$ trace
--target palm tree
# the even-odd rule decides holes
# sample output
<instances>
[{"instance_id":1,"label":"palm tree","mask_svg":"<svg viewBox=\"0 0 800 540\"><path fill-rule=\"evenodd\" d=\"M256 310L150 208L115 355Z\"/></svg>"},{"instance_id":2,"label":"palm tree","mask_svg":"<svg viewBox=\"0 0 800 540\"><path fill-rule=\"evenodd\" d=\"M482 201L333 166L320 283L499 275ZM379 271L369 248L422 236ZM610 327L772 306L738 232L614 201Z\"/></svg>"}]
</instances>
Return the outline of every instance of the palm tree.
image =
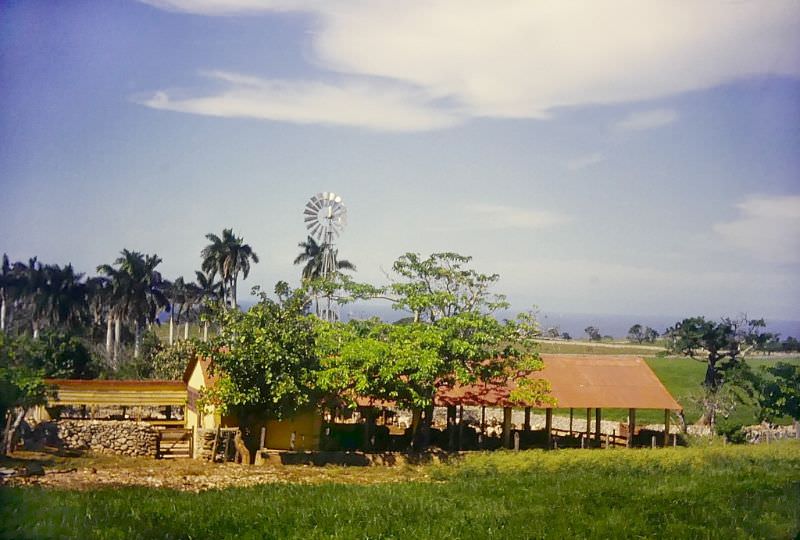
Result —
<instances>
[{"instance_id":1,"label":"palm tree","mask_svg":"<svg viewBox=\"0 0 800 540\"><path fill-rule=\"evenodd\" d=\"M76 327L87 320L89 312L88 293L86 284L82 282L84 273L76 273L71 263L62 268L57 265L46 265L42 268L43 282L37 296L34 300L34 311L36 318L45 320L54 326L61 326Z\"/></svg>"},{"instance_id":2,"label":"palm tree","mask_svg":"<svg viewBox=\"0 0 800 540\"><path fill-rule=\"evenodd\" d=\"M6 318L8 303L10 300L11 292L16 281L8 256L4 252L2 259L2 264L0 267L0 332L5 332L6 328Z\"/></svg>"},{"instance_id":3,"label":"palm tree","mask_svg":"<svg viewBox=\"0 0 800 540\"><path fill-rule=\"evenodd\" d=\"M323 260L326 250L329 249L326 243L318 244L313 237L308 236L307 241L298 243L298 247L302 248L303 251L294 259L293 264L297 265L305 263L302 272L302 276L303 280L316 279L322 277ZM338 260L338 250L334 250L334 260L336 260L336 270L343 270L356 271L356 266L347 260Z\"/></svg>"},{"instance_id":4,"label":"palm tree","mask_svg":"<svg viewBox=\"0 0 800 540\"><path fill-rule=\"evenodd\" d=\"M111 282L111 310L118 324L118 320L125 320L129 323L133 323L135 339L134 344L134 358L138 357L142 327L156 321L161 309L169 309L169 303L164 293L166 285L156 268L163 260L157 256L123 249L119 258L114 261L116 268L106 264L98 266L97 271L108 277ZM119 342L119 327L116 328L115 361Z\"/></svg>"},{"instance_id":5,"label":"palm tree","mask_svg":"<svg viewBox=\"0 0 800 540\"><path fill-rule=\"evenodd\" d=\"M204 273L200 271L195 271L196 281L193 285L196 296L196 304L200 305L199 314L208 313L208 304L217 304L223 299L223 286L222 282L215 282L212 275ZM207 342L208 334L208 321L205 321L203 329L203 340Z\"/></svg>"},{"instance_id":6,"label":"palm tree","mask_svg":"<svg viewBox=\"0 0 800 540\"><path fill-rule=\"evenodd\" d=\"M44 274L42 270L42 265L38 261L36 256L29 259L28 264L20 262L13 263L12 271L16 278L18 300L19 306L30 314L30 320L34 339L38 338L43 312L37 305L44 288Z\"/></svg>"},{"instance_id":7,"label":"palm tree","mask_svg":"<svg viewBox=\"0 0 800 540\"><path fill-rule=\"evenodd\" d=\"M232 229L224 229L221 237L211 233L205 236L211 243L201 250L202 264L202 271L207 272L212 279L219 273L223 286L223 302L231 307L237 307L237 295L238 275L242 274L242 279L246 279L249 274L251 259L254 264L259 262L258 256L248 244L244 244L242 238L234 235Z\"/></svg>"}]
</instances>

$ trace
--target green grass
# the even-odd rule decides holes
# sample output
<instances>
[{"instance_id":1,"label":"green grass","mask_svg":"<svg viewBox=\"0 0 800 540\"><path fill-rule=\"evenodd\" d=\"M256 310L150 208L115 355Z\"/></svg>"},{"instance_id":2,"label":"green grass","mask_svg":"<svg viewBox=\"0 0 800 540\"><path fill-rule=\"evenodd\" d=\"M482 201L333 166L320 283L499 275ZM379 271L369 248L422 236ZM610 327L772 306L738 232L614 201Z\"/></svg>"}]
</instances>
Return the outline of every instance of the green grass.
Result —
<instances>
[{"instance_id":1,"label":"green grass","mask_svg":"<svg viewBox=\"0 0 800 540\"><path fill-rule=\"evenodd\" d=\"M142 488L101 489L90 491L62 491L33 488L0 488L0 536L7 538L342 538L698 538L793 538L800 530L800 446L792 441L774 445L654 450L614 450L500 453L471 455L458 465L430 465L423 469L425 481L363 485L335 483L315 484L274 484L194 493Z\"/></svg>"},{"instance_id":2,"label":"green grass","mask_svg":"<svg viewBox=\"0 0 800 540\"><path fill-rule=\"evenodd\" d=\"M652 356L658 352L651 347L653 346L645 347L639 346L635 344L615 343L605 342L600 344L586 341L557 342L553 341L541 340L538 343L540 353L557 354L587 354L610 355L629 355Z\"/></svg>"}]
</instances>

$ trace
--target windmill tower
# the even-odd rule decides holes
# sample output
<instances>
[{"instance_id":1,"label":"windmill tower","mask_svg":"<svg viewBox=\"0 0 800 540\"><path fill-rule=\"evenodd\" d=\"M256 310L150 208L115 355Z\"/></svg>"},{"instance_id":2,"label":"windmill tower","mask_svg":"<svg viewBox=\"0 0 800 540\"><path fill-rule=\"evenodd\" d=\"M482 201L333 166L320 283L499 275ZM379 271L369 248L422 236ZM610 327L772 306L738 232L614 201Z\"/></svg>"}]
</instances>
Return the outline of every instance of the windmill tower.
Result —
<instances>
[{"instance_id":1,"label":"windmill tower","mask_svg":"<svg viewBox=\"0 0 800 540\"><path fill-rule=\"evenodd\" d=\"M315 194L306 204L304 211L304 221L310 235L317 239L322 250L321 277L328 279L333 277L338 270L336 255L335 240L342 232L347 220L347 210L342 201L341 197L332 192L324 192ZM320 298L317 299L317 310L322 319L333 322L339 319L338 310L329 294L324 301L324 305L320 305Z\"/></svg>"}]
</instances>

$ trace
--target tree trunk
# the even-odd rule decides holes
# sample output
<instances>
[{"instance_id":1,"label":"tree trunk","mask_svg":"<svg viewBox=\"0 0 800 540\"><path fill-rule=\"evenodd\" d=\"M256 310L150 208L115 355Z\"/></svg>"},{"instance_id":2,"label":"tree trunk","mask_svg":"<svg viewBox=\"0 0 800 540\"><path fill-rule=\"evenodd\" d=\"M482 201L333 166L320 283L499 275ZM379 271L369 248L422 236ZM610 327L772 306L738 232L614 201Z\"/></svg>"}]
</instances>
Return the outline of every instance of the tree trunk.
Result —
<instances>
[{"instance_id":1,"label":"tree trunk","mask_svg":"<svg viewBox=\"0 0 800 540\"><path fill-rule=\"evenodd\" d=\"M106 339L105 350L106 348L106 356L107 360L111 358L112 349L113 345L113 332L112 328L113 324L112 318L109 316L107 320Z\"/></svg>"},{"instance_id":2,"label":"tree trunk","mask_svg":"<svg viewBox=\"0 0 800 540\"><path fill-rule=\"evenodd\" d=\"M6 456L10 455L13 448L14 435L25 415L26 409L20 408L17 412L14 418L14 411L8 410L5 429L3 436L3 451ZM12 418L14 419L12 423Z\"/></svg>"},{"instance_id":3,"label":"tree trunk","mask_svg":"<svg viewBox=\"0 0 800 540\"><path fill-rule=\"evenodd\" d=\"M189 338L189 324L188 320L184 322L184 340L188 340Z\"/></svg>"},{"instance_id":4,"label":"tree trunk","mask_svg":"<svg viewBox=\"0 0 800 540\"><path fill-rule=\"evenodd\" d=\"M174 307L170 310L169 329L169 344L171 347L174 343L174 314L173 316Z\"/></svg>"},{"instance_id":5,"label":"tree trunk","mask_svg":"<svg viewBox=\"0 0 800 540\"><path fill-rule=\"evenodd\" d=\"M39 335L39 325L38 321L34 319L32 322L32 325L33 339L38 339Z\"/></svg>"},{"instance_id":6,"label":"tree trunk","mask_svg":"<svg viewBox=\"0 0 800 540\"><path fill-rule=\"evenodd\" d=\"M140 323L137 319L135 322L134 345L134 358L139 358L141 333L140 328Z\"/></svg>"},{"instance_id":7,"label":"tree trunk","mask_svg":"<svg viewBox=\"0 0 800 540\"><path fill-rule=\"evenodd\" d=\"M6 303L5 294L0 295L0 332L5 332L6 324Z\"/></svg>"},{"instance_id":8,"label":"tree trunk","mask_svg":"<svg viewBox=\"0 0 800 540\"><path fill-rule=\"evenodd\" d=\"M203 335L203 341L206 342L208 341L208 327L209 325L207 321L204 322Z\"/></svg>"},{"instance_id":9,"label":"tree trunk","mask_svg":"<svg viewBox=\"0 0 800 540\"><path fill-rule=\"evenodd\" d=\"M232 281L231 291L231 295L232 305L231 307L235 309L237 306L237 279L235 276Z\"/></svg>"},{"instance_id":10,"label":"tree trunk","mask_svg":"<svg viewBox=\"0 0 800 540\"><path fill-rule=\"evenodd\" d=\"M113 355L113 359L114 367L118 367L119 354L121 335L121 320L117 317L114 322L114 336Z\"/></svg>"}]
</instances>

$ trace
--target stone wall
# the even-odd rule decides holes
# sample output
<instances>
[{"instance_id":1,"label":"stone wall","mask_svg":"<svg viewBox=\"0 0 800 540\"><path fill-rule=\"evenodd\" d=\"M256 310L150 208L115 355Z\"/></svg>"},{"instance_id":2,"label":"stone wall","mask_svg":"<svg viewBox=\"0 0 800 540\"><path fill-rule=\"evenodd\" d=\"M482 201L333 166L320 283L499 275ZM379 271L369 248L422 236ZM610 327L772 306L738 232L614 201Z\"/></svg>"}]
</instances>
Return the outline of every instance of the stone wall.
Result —
<instances>
[{"instance_id":1,"label":"stone wall","mask_svg":"<svg viewBox=\"0 0 800 540\"><path fill-rule=\"evenodd\" d=\"M32 439L40 441L44 440L47 445L73 450L89 450L94 452L132 456L155 456L157 448L157 432L149 423L124 420L76 420L70 419L39 423L36 427Z\"/></svg>"}]
</instances>

